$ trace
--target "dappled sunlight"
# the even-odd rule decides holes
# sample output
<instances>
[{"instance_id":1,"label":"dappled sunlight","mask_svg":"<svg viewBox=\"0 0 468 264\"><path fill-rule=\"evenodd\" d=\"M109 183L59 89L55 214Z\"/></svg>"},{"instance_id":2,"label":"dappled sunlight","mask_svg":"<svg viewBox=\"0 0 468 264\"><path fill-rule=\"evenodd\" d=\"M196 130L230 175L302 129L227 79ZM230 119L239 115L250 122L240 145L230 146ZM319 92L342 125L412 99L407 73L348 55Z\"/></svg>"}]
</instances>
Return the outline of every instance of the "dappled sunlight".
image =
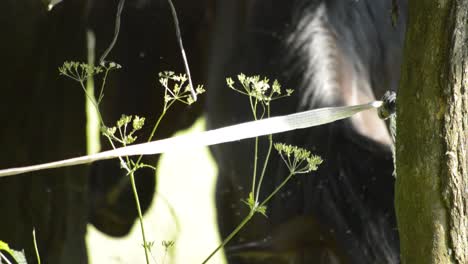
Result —
<instances>
[{"instance_id":1,"label":"dappled sunlight","mask_svg":"<svg viewBox=\"0 0 468 264\"><path fill-rule=\"evenodd\" d=\"M152 254L158 264L163 263L164 249L161 245L162 241L175 241L173 249L168 252L164 263L199 263L220 243L216 225L214 202L214 191L216 171L214 165L207 148L197 148L189 152L179 151L163 155L158 168L158 195L144 217L145 221L145 229L148 241L154 241ZM92 225L88 225L87 240L90 264L103 263L145 263L145 256L142 246L141 232L138 225L134 225L129 235L123 238L117 239L107 236L96 230ZM204 120L198 120L194 126L188 130L180 133L201 131L204 126ZM210 263L224 263L221 254L217 254Z\"/></svg>"}]
</instances>

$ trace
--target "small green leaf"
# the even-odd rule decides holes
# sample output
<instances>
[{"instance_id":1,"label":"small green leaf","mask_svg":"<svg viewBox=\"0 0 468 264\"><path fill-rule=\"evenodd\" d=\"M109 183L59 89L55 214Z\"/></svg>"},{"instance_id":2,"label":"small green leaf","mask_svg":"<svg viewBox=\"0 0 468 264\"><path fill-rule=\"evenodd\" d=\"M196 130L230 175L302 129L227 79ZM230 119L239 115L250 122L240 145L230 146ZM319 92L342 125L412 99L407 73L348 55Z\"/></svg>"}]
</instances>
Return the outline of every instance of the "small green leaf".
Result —
<instances>
[{"instance_id":1,"label":"small green leaf","mask_svg":"<svg viewBox=\"0 0 468 264\"><path fill-rule=\"evenodd\" d=\"M267 217L266 212L267 208L264 204L264 206L258 206L256 209L256 211L260 213L266 217Z\"/></svg>"},{"instance_id":2,"label":"small green leaf","mask_svg":"<svg viewBox=\"0 0 468 264\"><path fill-rule=\"evenodd\" d=\"M248 200L249 204L250 204L254 205L255 203L254 196L253 192L250 192L249 195Z\"/></svg>"},{"instance_id":3,"label":"small green leaf","mask_svg":"<svg viewBox=\"0 0 468 264\"><path fill-rule=\"evenodd\" d=\"M255 210L254 209L256 206L255 197L254 199L254 194L251 192L250 191L248 198L244 200L241 200L247 205L248 205L251 210Z\"/></svg>"}]
</instances>

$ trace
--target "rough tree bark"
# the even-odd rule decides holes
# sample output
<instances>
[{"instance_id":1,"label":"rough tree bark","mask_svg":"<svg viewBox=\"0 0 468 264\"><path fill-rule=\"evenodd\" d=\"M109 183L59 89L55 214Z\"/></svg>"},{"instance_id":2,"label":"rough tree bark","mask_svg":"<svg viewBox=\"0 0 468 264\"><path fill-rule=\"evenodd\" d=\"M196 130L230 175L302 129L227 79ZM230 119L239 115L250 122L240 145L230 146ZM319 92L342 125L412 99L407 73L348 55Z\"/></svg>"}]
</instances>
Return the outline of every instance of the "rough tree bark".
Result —
<instances>
[{"instance_id":1,"label":"rough tree bark","mask_svg":"<svg viewBox=\"0 0 468 264\"><path fill-rule=\"evenodd\" d=\"M468 263L468 219L467 215L468 205L468 90L468 0L427 1L423 0L411 0L409 4L409 19L400 89L398 97L396 159L397 182L396 187L396 209L401 242L401 255L402 263L439 263L452 263L463 264Z\"/></svg>"}]
</instances>

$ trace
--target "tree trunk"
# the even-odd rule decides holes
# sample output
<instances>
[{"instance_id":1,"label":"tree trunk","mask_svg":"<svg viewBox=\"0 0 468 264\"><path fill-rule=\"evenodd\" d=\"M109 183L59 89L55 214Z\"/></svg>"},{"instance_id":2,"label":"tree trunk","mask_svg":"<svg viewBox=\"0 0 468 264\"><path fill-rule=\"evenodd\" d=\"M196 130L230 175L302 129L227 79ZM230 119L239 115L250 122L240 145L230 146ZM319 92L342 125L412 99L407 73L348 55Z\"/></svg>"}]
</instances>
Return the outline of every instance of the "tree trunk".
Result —
<instances>
[{"instance_id":1,"label":"tree trunk","mask_svg":"<svg viewBox=\"0 0 468 264\"><path fill-rule=\"evenodd\" d=\"M409 4L409 23L406 40L402 77L397 105L396 168L397 175L396 194L396 210L401 242L401 263L439 263L468 263L468 219L467 215L468 177L468 88L468 0L429 1L421 0L411 0Z\"/></svg>"},{"instance_id":2,"label":"tree trunk","mask_svg":"<svg viewBox=\"0 0 468 264\"><path fill-rule=\"evenodd\" d=\"M0 167L4 168L44 162L86 154L84 94L76 83L59 75L58 68L65 60L86 60L85 49L84 29L82 21L85 1L79 0L64 1L49 13L42 1L34 0L3 1L0 8L0 92L0 121L2 125L0 132ZM42 263L87 263L85 241L88 205L87 198L87 178L85 166L33 173L0 179L0 239L8 243L14 249L19 250L24 249L29 263L36 263L33 245L32 230L36 229L37 242Z\"/></svg>"}]
</instances>

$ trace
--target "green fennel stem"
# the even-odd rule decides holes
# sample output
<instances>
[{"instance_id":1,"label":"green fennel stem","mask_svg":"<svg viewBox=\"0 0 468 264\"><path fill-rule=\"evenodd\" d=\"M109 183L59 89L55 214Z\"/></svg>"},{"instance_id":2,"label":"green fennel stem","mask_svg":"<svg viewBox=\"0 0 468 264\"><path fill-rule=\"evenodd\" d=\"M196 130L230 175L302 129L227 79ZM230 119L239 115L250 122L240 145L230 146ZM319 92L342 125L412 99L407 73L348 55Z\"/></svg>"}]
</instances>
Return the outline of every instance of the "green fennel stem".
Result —
<instances>
[{"instance_id":1,"label":"green fennel stem","mask_svg":"<svg viewBox=\"0 0 468 264\"><path fill-rule=\"evenodd\" d=\"M108 75L109 69L106 69L101 86L99 96L97 102L97 104L100 104L101 100L102 102L104 88L106 83L106 80Z\"/></svg>"},{"instance_id":2,"label":"green fennel stem","mask_svg":"<svg viewBox=\"0 0 468 264\"><path fill-rule=\"evenodd\" d=\"M134 171L130 170L122 158L123 157L118 157L118 158L123 166L125 163L124 169L129 173L129 177L131 182L132 189L136 205L138 214L141 232L142 234L143 244L145 252L146 263L149 264L149 259L148 250L145 232L144 227L143 217L142 215L140 203L135 181L134 176ZM112 141L109 137L107 137L109 142L111 145L114 150L116 148Z\"/></svg>"},{"instance_id":3,"label":"green fennel stem","mask_svg":"<svg viewBox=\"0 0 468 264\"><path fill-rule=\"evenodd\" d=\"M261 203L259 207L261 207L265 205L281 188L286 184L295 173L291 172L288 176L274 191Z\"/></svg>"},{"instance_id":4,"label":"green fennel stem","mask_svg":"<svg viewBox=\"0 0 468 264\"><path fill-rule=\"evenodd\" d=\"M167 111L166 107L161 114L156 122L148 139L147 142L150 142L152 140L157 129L158 128L161 121L165 115ZM135 164L139 164L143 156L144 155L140 155L137 160ZM169 106L170 108L170 105Z\"/></svg>"},{"instance_id":5,"label":"green fennel stem","mask_svg":"<svg viewBox=\"0 0 468 264\"><path fill-rule=\"evenodd\" d=\"M140 205L139 198L134 178L134 172L130 172L130 178L133 192L136 205L138 213L139 220L142 236L143 241L143 245L145 252L146 263L149 264L148 244L147 243L145 234L143 218Z\"/></svg>"},{"instance_id":6,"label":"green fennel stem","mask_svg":"<svg viewBox=\"0 0 468 264\"><path fill-rule=\"evenodd\" d=\"M162 112L155 124L149 137L147 141L147 142L151 142L160 124L160 123L164 117L167 112L174 102L172 102L167 105L165 104ZM144 155L140 155L138 158L136 163L134 164L139 164L143 156Z\"/></svg>"},{"instance_id":7,"label":"green fennel stem","mask_svg":"<svg viewBox=\"0 0 468 264\"><path fill-rule=\"evenodd\" d=\"M248 223L255 213L254 209L253 211L252 209L249 213L235 229L226 239L224 239L222 243L201 263L203 264L207 263L217 252L218 251L228 243L242 228Z\"/></svg>"},{"instance_id":8,"label":"green fennel stem","mask_svg":"<svg viewBox=\"0 0 468 264\"><path fill-rule=\"evenodd\" d=\"M257 136L255 139L254 157L254 165L253 172L252 189L252 194L255 198L255 194L256 178L257 171L258 153L258 144L259 140Z\"/></svg>"},{"instance_id":9,"label":"green fennel stem","mask_svg":"<svg viewBox=\"0 0 468 264\"><path fill-rule=\"evenodd\" d=\"M269 135L268 138L269 142L269 146L268 151L266 155L261 174L257 189L256 197L255 198L255 202L258 202L260 190L264 176L266 172L266 170L273 145L272 135ZM270 108L268 105L267 110L267 116L269 119L270 115Z\"/></svg>"},{"instance_id":10,"label":"green fennel stem","mask_svg":"<svg viewBox=\"0 0 468 264\"><path fill-rule=\"evenodd\" d=\"M99 109L98 103L96 101L94 96L89 94L88 93L86 89L85 84L84 85L83 81L81 81L79 82L86 96L91 102L94 106L98 115L99 120L101 125L102 126L104 127L105 125L100 112Z\"/></svg>"}]
</instances>

